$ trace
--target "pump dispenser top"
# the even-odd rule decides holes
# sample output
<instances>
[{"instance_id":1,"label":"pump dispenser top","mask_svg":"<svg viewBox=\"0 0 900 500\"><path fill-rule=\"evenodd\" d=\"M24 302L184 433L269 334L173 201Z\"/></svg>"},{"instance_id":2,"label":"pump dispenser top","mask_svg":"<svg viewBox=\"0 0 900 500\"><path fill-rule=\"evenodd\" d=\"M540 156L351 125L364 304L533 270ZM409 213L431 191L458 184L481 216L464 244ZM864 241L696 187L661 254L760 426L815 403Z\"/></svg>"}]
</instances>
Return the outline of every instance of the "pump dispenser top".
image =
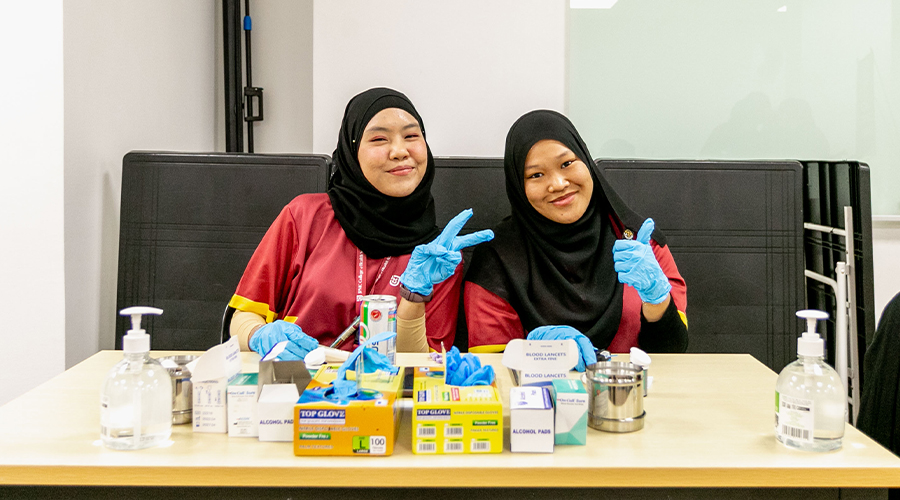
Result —
<instances>
[{"instance_id":1,"label":"pump dispenser top","mask_svg":"<svg viewBox=\"0 0 900 500\"><path fill-rule=\"evenodd\" d=\"M807 356L824 357L824 341L816 331L816 320L827 320L829 316L827 312L816 310L801 310L796 313L797 316L807 321L807 329L798 340L798 356Z\"/></svg>"},{"instance_id":2,"label":"pump dispenser top","mask_svg":"<svg viewBox=\"0 0 900 500\"><path fill-rule=\"evenodd\" d=\"M148 314L161 315L164 311L157 308L141 306L136 306L123 309L119 312L121 316L131 316L132 327L123 338L123 351L126 353L138 353L149 352L150 348L150 339L145 330L141 328L141 321L142 315Z\"/></svg>"}]
</instances>

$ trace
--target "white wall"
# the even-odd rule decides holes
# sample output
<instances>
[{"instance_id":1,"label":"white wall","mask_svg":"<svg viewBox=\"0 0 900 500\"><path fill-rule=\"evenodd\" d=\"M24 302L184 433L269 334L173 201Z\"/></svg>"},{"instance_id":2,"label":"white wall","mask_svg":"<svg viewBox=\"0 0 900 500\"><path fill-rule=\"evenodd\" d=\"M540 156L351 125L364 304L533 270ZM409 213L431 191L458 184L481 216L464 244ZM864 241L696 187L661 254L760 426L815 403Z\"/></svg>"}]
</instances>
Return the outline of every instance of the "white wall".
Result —
<instances>
[{"instance_id":1,"label":"white wall","mask_svg":"<svg viewBox=\"0 0 900 500\"><path fill-rule=\"evenodd\" d=\"M47 0L39 2L17 2L4 4L4 17L14 21L5 23L0 35L0 63L5 75L0 81L0 93L3 97L3 117L0 121L0 167L3 177L0 187L0 264L0 300L7 314L0 332L0 363L3 382L0 386L0 406L65 369L63 191L63 0ZM37 357L27 354L40 346L40 364L36 364Z\"/></svg>"},{"instance_id":2,"label":"white wall","mask_svg":"<svg viewBox=\"0 0 900 500\"><path fill-rule=\"evenodd\" d=\"M253 86L264 88L264 120L254 123L254 153L312 153L313 71L313 0L267 0L251 2L251 15L252 21L251 44ZM225 151L224 87L224 70L222 40L222 14L221 1L216 1L216 54L215 58L216 96L216 151ZM241 74L245 78L244 32L241 32L242 61ZM246 143L246 125L244 125L244 138Z\"/></svg>"},{"instance_id":3,"label":"white wall","mask_svg":"<svg viewBox=\"0 0 900 500\"><path fill-rule=\"evenodd\" d=\"M391 87L407 94L424 119L429 144L434 155L502 156L506 133L515 119L536 107L563 110L565 99L565 2L561 0L467 0L432 2L409 0L390 0L375 2L364 0L318 0L314 6L313 126L314 152L331 154L335 147L342 114L349 99L360 91L377 86Z\"/></svg>"},{"instance_id":4,"label":"white wall","mask_svg":"<svg viewBox=\"0 0 900 500\"><path fill-rule=\"evenodd\" d=\"M65 228L66 366L70 366L100 350L114 347L120 194L122 158L130 149L205 151L214 149L215 65L215 1L144 0L82 0L64 3L65 49Z\"/></svg>"},{"instance_id":5,"label":"white wall","mask_svg":"<svg viewBox=\"0 0 900 500\"><path fill-rule=\"evenodd\" d=\"M873 258L876 323L879 319L884 308L891 299L900 292L900 217L875 217L873 221Z\"/></svg>"}]
</instances>

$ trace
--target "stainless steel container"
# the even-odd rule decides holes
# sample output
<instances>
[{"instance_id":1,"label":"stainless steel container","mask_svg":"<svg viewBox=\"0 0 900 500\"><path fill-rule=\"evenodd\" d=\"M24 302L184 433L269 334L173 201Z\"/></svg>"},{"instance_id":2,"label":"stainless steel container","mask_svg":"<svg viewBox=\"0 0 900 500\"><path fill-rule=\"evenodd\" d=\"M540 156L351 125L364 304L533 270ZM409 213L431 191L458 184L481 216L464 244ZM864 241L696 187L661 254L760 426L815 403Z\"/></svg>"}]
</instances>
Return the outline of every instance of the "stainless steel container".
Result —
<instances>
[{"instance_id":1,"label":"stainless steel container","mask_svg":"<svg viewBox=\"0 0 900 500\"><path fill-rule=\"evenodd\" d=\"M172 378L173 384L173 424L183 424L192 422L192 385L190 380L191 374L186 365L199 357L194 355L181 355L159 358L159 361L167 370Z\"/></svg>"},{"instance_id":2,"label":"stainless steel container","mask_svg":"<svg viewBox=\"0 0 900 500\"><path fill-rule=\"evenodd\" d=\"M643 428L645 415L643 407L643 370L641 366L625 362L600 362L587 366L584 377L585 385L589 394L588 425L598 430L610 432L633 432Z\"/></svg>"}]
</instances>

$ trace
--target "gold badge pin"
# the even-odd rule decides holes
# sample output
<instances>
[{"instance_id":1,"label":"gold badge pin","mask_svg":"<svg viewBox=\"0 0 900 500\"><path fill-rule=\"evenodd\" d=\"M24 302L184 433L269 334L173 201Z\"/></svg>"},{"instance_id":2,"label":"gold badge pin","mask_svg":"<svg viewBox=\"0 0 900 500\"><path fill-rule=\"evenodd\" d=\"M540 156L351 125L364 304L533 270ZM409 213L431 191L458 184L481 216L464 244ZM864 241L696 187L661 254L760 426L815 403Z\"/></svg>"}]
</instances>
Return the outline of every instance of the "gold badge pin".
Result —
<instances>
[{"instance_id":1,"label":"gold badge pin","mask_svg":"<svg viewBox=\"0 0 900 500\"><path fill-rule=\"evenodd\" d=\"M623 234L624 238L628 240L632 240L634 236L634 233L629 229L625 229L624 233Z\"/></svg>"}]
</instances>

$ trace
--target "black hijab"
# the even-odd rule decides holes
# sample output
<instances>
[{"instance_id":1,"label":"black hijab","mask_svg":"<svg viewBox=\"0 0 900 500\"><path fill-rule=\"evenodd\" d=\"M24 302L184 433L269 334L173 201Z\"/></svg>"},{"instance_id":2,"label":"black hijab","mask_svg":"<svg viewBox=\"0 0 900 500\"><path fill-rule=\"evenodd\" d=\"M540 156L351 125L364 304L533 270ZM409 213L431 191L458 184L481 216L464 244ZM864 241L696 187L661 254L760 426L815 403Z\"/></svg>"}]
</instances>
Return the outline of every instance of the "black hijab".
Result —
<instances>
[{"instance_id":1,"label":"black hijab","mask_svg":"<svg viewBox=\"0 0 900 500\"><path fill-rule=\"evenodd\" d=\"M627 228L636 234L644 219L628 208L609 185L595 164L586 145L570 121L559 113L547 110L537 110L524 115L513 124L507 137L504 161L507 193L513 214L498 225L495 239L476 248L471 269L467 279L507 300L516 311L526 332L543 325L570 325L588 336L597 347L606 348L618 330L622 309L623 285L618 281L612 258L612 248L616 239L613 224L620 234ZM542 216L527 199L524 186L525 159L533 145L544 139L557 140L571 150L588 168L594 183L593 196L587 209L580 219L570 224L557 223ZM664 237L656 231L652 237L661 245L665 244Z\"/></svg>"},{"instance_id":2,"label":"black hijab","mask_svg":"<svg viewBox=\"0 0 900 500\"><path fill-rule=\"evenodd\" d=\"M425 130L423 121L410 101L404 94L388 88L372 88L353 97L346 107L333 160L336 168L329 182L327 193L331 201L336 217L350 240L368 257L380 258L411 253L415 246L431 241L438 235L434 201L430 191L436 171L430 147L427 151L427 168L422 180L412 193L402 198L388 196L379 191L365 178L358 160L359 145L365 128L371 119L383 109L398 108L410 113L418 122L424 138Z\"/></svg>"}]
</instances>

